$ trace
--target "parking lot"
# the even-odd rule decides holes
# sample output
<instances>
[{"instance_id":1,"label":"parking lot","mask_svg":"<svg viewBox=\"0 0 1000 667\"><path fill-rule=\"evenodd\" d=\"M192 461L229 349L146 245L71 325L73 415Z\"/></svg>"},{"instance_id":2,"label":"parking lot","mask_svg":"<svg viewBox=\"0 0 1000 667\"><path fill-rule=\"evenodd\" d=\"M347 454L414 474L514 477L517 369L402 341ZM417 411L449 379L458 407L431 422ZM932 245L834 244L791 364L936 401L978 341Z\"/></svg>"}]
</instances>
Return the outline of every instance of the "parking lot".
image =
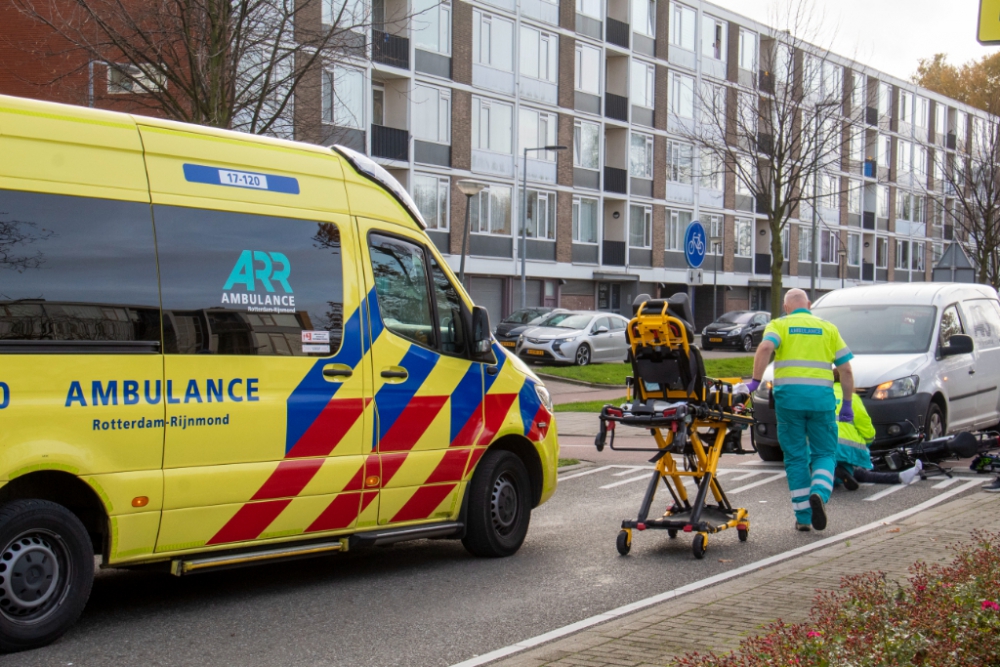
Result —
<instances>
[{"instance_id":1,"label":"parking lot","mask_svg":"<svg viewBox=\"0 0 1000 667\"><path fill-rule=\"evenodd\" d=\"M472 559L457 541L422 541L310 560L180 578L160 574L109 570L98 573L91 600L80 622L50 647L5 657L5 665L71 665L145 664L154 665L453 665L605 612L895 515L966 493L989 481L956 464L955 478L933 478L906 486L864 486L857 492L836 491L828 507L829 528L822 533L795 533L782 465L761 463L755 456L724 455L719 478L733 503L750 509L750 541L740 544L734 530L711 537L704 561L692 558L690 535L671 540L663 531L636 532L630 556L620 558L614 544L621 519L635 516L650 470L645 454L597 453L577 431L585 429L588 417L559 416L565 421L564 455L589 460L562 473L556 496L533 513L529 535L519 554L503 560ZM622 435L621 443L652 444L652 439L635 432ZM664 492L653 507L661 512L670 499Z\"/></svg>"}]
</instances>

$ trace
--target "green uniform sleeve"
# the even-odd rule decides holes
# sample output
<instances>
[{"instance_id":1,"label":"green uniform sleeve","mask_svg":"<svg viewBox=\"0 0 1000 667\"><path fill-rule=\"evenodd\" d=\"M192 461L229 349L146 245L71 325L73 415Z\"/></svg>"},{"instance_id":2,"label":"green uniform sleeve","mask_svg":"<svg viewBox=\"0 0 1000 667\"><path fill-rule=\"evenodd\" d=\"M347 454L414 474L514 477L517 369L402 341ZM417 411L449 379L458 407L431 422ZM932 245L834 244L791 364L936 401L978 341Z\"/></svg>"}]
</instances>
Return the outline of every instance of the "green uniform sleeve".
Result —
<instances>
[{"instance_id":1,"label":"green uniform sleeve","mask_svg":"<svg viewBox=\"0 0 1000 667\"><path fill-rule=\"evenodd\" d=\"M779 348L781 343L781 337L777 327L776 323L773 319L766 327L763 336L762 340L768 340L774 345L775 349Z\"/></svg>"},{"instance_id":2,"label":"green uniform sleeve","mask_svg":"<svg viewBox=\"0 0 1000 667\"><path fill-rule=\"evenodd\" d=\"M853 423L858 433L865 441L870 443L875 438L875 430L873 424L862 400L860 396L854 394L852 401L852 407L854 414L854 419Z\"/></svg>"},{"instance_id":3,"label":"green uniform sleeve","mask_svg":"<svg viewBox=\"0 0 1000 667\"><path fill-rule=\"evenodd\" d=\"M834 329L836 333L836 343L834 353L834 365L839 366L850 361L854 357L838 330Z\"/></svg>"}]
</instances>

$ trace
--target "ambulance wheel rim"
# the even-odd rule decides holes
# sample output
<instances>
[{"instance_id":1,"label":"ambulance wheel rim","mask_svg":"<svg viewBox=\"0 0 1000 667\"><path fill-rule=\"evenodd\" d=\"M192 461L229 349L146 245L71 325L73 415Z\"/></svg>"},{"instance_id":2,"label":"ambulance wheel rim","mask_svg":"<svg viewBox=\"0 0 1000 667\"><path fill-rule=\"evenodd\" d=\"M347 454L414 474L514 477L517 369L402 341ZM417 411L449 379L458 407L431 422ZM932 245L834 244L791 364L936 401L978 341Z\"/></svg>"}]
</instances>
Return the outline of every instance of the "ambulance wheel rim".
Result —
<instances>
[{"instance_id":1,"label":"ambulance wheel rim","mask_svg":"<svg viewBox=\"0 0 1000 667\"><path fill-rule=\"evenodd\" d=\"M513 481L508 474L504 473L499 476L495 482L491 499L491 516L495 530L501 535L508 535L516 525L519 507L518 493Z\"/></svg>"},{"instance_id":2,"label":"ambulance wheel rim","mask_svg":"<svg viewBox=\"0 0 1000 667\"><path fill-rule=\"evenodd\" d=\"M35 530L21 534L5 546L0 556L0 611L5 617L22 622L30 622L42 619L57 606L66 587L64 573L67 553L58 536L47 531Z\"/></svg>"}]
</instances>

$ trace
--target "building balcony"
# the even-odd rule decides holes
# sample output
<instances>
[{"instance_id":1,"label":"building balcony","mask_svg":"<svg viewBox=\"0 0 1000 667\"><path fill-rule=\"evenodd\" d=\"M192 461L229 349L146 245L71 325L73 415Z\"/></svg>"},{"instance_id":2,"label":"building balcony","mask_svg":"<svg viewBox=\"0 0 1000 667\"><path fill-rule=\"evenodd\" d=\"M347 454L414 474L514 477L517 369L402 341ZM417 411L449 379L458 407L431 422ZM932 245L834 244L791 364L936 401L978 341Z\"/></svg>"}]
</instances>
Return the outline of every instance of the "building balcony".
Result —
<instances>
[{"instance_id":1,"label":"building balcony","mask_svg":"<svg viewBox=\"0 0 1000 667\"><path fill-rule=\"evenodd\" d=\"M376 62L407 70L409 69L409 42L408 38L398 36L378 30L372 29L372 59Z\"/></svg>"},{"instance_id":2,"label":"building balcony","mask_svg":"<svg viewBox=\"0 0 1000 667\"><path fill-rule=\"evenodd\" d=\"M409 143L408 131L380 125L371 125L371 153L373 157L404 161L408 161L409 157L408 149Z\"/></svg>"},{"instance_id":3,"label":"building balcony","mask_svg":"<svg viewBox=\"0 0 1000 667\"><path fill-rule=\"evenodd\" d=\"M621 169L605 166L604 171L604 192L627 194L628 173L625 169Z\"/></svg>"},{"instance_id":4,"label":"building balcony","mask_svg":"<svg viewBox=\"0 0 1000 667\"><path fill-rule=\"evenodd\" d=\"M628 98L610 93L605 93L605 117L626 122L628 121Z\"/></svg>"},{"instance_id":5,"label":"building balcony","mask_svg":"<svg viewBox=\"0 0 1000 667\"><path fill-rule=\"evenodd\" d=\"M630 28L629 24L608 17L606 23L606 42L625 48L629 48L629 40Z\"/></svg>"},{"instance_id":6,"label":"building balcony","mask_svg":"<svg viewBox=\"0 0 1000 667\"><path fill-rule=\"evenodd\" d=\"M626 266L626 252L627 250L625 241L615 241L603 240L602 264L612 266Z\"/></svg>"}]
</instances>

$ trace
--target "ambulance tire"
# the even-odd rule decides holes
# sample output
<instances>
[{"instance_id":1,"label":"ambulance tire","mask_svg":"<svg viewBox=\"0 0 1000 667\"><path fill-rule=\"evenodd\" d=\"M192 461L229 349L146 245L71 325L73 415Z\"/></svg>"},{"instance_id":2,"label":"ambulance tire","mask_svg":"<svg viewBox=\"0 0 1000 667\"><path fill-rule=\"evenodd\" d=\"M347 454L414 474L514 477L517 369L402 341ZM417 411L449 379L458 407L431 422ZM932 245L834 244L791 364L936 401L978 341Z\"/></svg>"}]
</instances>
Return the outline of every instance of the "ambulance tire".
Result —
<instances>
[{"instance_id":1,"label":"ambulance tire","mask_svg":"<svg viewBox=\"0 0 1000 667\"><path fill-rule=\"evenodd\" d=\"M780 446L765 445L757 441L756 446L758 455L761 460L767 462L779 462L783 461L783 453Z\"/></svg>"},{"instance_id":2,"label":"ambulance tire","mask_svg":"<svg viewBox=\"0 0 1000 667\"><path fill-rule=\"evenodd\" d=\"M0 506L0 621L0 652L8 653L44 646L56 640L78 620L89 597L94 575L94 559L92 542L84 526L74 514L62 506L46 500L19 499ZM12 586L11 582L27 582L35 585Z\"/></svg>"},{"instance_id":3,"label":"ambulance tire","mask_svg":"<svg viewBox=\"0 0 1000 667\"><path fill-rule=\"evenodd\" d=\"M511 452L502 450L489 450L482 458L470 482L466 534L462 541L464 546L471 554L481 557L505 557L514 554L523 543L529 526L531 507L531 486L527 471L521 460Z\"/></svg>"}]
</instances>

